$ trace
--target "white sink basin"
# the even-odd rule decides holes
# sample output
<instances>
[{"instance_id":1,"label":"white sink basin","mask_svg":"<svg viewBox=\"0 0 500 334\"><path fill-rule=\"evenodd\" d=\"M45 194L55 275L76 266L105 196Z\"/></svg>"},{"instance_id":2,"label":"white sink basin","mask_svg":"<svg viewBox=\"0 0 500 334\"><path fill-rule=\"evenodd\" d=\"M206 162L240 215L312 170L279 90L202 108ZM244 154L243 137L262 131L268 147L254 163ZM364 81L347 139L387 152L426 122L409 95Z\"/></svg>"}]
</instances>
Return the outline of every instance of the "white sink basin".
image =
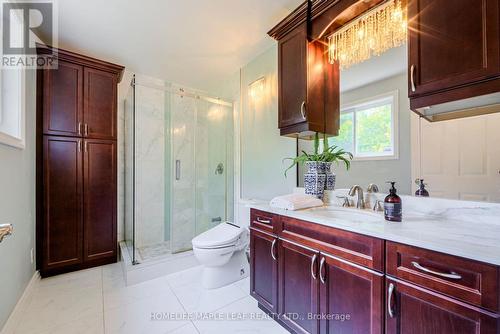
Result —
<instances>
[{"instance_id":1,"label":"white sink basin","mask_svg":"<svg viewBox=\"0 0 500 334\"><path fill-rule=\"evenodd\" d=\"M318 208L310 209L311 213L321 216L330 218L343 220L357 222L383 222L384 220L382 213L378 213L371 211L366 210L352 209L336 207L324 207Z\"/></svg>"}]
</instances>

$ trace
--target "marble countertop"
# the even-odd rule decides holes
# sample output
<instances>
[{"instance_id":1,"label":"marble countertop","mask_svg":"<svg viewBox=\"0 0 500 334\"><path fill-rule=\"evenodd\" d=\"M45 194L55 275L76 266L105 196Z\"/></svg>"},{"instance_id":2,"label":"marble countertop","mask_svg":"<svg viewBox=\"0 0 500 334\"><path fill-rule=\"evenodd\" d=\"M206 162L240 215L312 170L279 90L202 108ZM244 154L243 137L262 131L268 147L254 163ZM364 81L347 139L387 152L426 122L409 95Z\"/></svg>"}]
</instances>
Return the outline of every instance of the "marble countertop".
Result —
<instances>
[{"instance_id":1,"label":"marble countertop","mask_svg":"<svg viewBox=\"0 0 500 334\"><path fill-rule=\"evenodd\" d=\"M403 222L397 223L384 221L383 213L376 213L370 210L362 210L332 206L294 211L272 208L266 202L248 204L249 207L276 214L286 216L365 235L418 247L500 266L500 213L498 209L484 208L453 208L432 213L407 212L403 211Z\"/></svg>"}]
</instances>

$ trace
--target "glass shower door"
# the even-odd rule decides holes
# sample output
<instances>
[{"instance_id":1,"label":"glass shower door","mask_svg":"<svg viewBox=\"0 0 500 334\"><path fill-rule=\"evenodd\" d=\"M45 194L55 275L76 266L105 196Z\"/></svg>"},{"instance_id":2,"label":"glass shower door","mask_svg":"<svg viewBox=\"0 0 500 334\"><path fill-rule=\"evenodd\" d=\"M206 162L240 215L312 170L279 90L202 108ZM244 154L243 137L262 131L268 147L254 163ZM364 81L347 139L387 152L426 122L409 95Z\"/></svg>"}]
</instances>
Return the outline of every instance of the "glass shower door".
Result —
<instances>
[{"instance_id":1,"label":"glass shower door","mask_svg":"<svg viewBox=\"0 0 500 334\"><path fill-rule=\"evenodd\" d=\"M226 137L227 117L225 107L219 104L206 101L199 101L199 106L197 118L197 128L195 141L197 150L196 171L196 235L204 232L218 224L227 220L227 164L227 144Z\"/></svg>"},{"instance_id":2,"label":"glass shower door","mask_svg":"<svg viewBox=\"0 0 500 334\"><path fill-rule=\"evenodd\" d=\"M227 157L228 145L227 130L231 108L194 97L172 94L170 110L171 120L172 183L170 196L171 202L171 248L173 253L181 252L192 248L191 240L197 235L226 220L227 216Z\"/></svg>"}]
</instances>

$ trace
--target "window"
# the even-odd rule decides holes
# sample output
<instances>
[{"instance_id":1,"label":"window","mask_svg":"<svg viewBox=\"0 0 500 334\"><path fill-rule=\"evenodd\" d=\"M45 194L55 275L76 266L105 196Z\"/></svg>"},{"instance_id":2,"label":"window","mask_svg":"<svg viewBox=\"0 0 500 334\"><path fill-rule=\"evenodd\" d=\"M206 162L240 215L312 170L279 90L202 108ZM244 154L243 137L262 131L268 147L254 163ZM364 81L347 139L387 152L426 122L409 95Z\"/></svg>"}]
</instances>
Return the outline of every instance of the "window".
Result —
<instances>
[{"instance_id":1,"label":"window","mask_svg":"<svg viewBox=\"0 0 500 334\"><path fill-rule=\"evenodd\" d=\"M1 69L0 74L0 143L19 148L25 148L25 97L25 71L22 69Z\"/></svg>"},{"instance_id":2,"label":"window","mask_svg":"<svg viewBox=\"0 0 500 334\"><path fill-rule=\"evenodd\" d=\"M354 160L369 160L398 159L397 134L397 113L398 107L397 103L398 91L390 93L378 96L352 104L344 106L341 109L339 136L329 138L329 144L338 146L347 151L352 152L354 156Z\"/></svg>"},{"instance_id":3,"label":"window","mask_svg":"<svg viewBox=\"0 0 500 334\"><path fill-rule=\"evenodd\" d=\"M4 68L0 70L0 143L19 148L25 148L25 68L20 64L18 67L14 67ZM22 40L23 36L22 21L19 15L11 15L11 37L16 41Z\"/></svg>"}]
</instances>

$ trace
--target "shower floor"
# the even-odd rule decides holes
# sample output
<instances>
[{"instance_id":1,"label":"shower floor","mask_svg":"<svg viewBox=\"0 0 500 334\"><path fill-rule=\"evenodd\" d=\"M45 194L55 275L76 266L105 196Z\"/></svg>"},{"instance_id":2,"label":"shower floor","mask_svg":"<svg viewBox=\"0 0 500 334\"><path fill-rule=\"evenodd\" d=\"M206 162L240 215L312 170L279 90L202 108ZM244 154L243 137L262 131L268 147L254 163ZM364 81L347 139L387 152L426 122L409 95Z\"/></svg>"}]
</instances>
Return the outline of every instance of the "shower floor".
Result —
<instances>
[{"instance_id":1,"label":"shower floor","mask_svg":"<svg viewBox=\"0 0 500 334\"><path fill-rule=\"evenodd\" d=\"M142 247L138 247L137 249L142 260L145 261L162 257L169 255L171 255L170 242L170 241L160 243L156 244Z\"/></svg>"}]
</instances>

